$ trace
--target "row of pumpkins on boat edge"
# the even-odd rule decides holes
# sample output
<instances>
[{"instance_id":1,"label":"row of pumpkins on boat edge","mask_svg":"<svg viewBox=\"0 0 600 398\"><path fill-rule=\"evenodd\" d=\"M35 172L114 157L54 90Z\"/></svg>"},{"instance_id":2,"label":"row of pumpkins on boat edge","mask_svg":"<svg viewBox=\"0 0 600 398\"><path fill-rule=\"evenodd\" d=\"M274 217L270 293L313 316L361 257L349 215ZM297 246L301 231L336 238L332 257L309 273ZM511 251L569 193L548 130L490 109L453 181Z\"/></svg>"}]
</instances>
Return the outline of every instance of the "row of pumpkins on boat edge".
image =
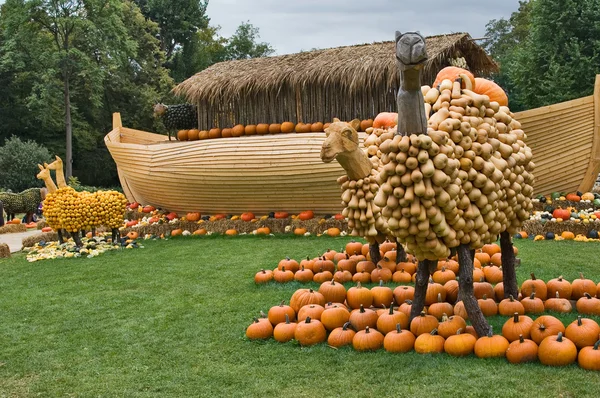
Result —
<instances>
[{"instance_id":1,"label":"row of pumpkins on boat edge","mask_svg":"<svg viewBox=\"0 0 600 398\"><path fill-rule=\"evenodd\" d=\"M316 123L299 123L295 124L292 122L288 122L270 124L262 123L255 125L245 125L239 124L231 128L213 128L209 130L201 130L195 129L177 131L177 139L180 141L191 141L207 139L237 137L244 136L276 134L323 132L328 128L330 123L314 122ZM360 124L360 131L364 132L371 127L384 127L384 122L377 119L372 119L362 120Z\"/></svg>"}]
</instances>

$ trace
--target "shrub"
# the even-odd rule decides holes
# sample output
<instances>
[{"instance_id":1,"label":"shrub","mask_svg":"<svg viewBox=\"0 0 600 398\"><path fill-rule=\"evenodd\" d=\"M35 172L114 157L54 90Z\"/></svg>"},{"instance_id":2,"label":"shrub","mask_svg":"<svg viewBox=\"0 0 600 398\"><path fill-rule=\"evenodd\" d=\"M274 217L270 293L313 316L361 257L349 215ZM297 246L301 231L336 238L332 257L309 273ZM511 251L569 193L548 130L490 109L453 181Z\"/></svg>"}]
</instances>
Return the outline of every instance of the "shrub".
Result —
<instances>
[{"instance_id":1,"label":"shrub","mask_svg":"<svg viewBox=\"0 0 600 398\"><path fill-rule=\"evenodd\" d=\"M39 171L37 164L42 164L51 161L51 157L49 151L43 146L31 140L26 141L22 141L14 135L5 141L4 146L0 146L0 180L3 188L12 190L14 192L19 192L32 187L39 187L43 186L43 182L35 177Z\"/></svg>"}]
</instances>

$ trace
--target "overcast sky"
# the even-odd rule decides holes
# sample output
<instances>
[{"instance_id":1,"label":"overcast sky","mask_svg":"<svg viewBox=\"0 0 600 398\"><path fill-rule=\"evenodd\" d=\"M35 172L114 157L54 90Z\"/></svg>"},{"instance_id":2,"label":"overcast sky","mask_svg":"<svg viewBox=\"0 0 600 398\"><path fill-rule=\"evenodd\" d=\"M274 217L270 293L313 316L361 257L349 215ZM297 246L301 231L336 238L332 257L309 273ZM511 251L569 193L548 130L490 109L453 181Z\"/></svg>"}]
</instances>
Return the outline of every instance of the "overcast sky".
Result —
<instances>
[{"instance_id":1,"label":"overcast sky","mask_svg":"<svg viewBox=\"0 0 600 398\"><path fill-rule=\"evenodd\" d=\"M276 54L287 54L315 48L327 48L380 41L394 40L394 31L420 31L424 36L457 32L467 32L474 38L484 37L486 23L491 19L508 18L510 14L518 9L518 0L457 0L451 1L431 0L234 0L209 0L207 12L212 26L221 25L221 36L230 37L242 21L248 21L259 29L260 41L267 42L276 50Z\"/></svg>"}]
</instances>

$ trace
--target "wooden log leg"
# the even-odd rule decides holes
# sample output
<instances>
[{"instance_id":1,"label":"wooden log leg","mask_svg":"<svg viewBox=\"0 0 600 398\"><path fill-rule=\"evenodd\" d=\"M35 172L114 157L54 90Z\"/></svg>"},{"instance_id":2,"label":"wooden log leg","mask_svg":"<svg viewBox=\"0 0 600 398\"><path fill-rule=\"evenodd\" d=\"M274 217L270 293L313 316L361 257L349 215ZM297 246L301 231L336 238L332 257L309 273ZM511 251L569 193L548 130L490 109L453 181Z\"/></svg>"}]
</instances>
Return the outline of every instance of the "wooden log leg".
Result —
<instances>
[{"instance_id":1,"label":"wooden log leg","mask_svg":"<svg viewBox=\"0 0 600 398\"><path fill-rule=\"evenodd\" d=\"M518 293L519 291L517 283L515 265L515 256L510 234L506 231L501 233L500 238L501 256L503 275L504 298L507 298L511 295L516 298L518 297Z\"/></svg>"},{"instance_id":2,"label":"wooden log leg","mask_svg":"<svg viewBox=\"0 0 600 398\"><path fill-rule=\"evenodd\" d=\"M0 227L4 226L5 224L4 216L3 212L4 212L3 208L3 204L1 200L0 202Z\"/></svg>"},{"instance_id":3,"label":"wooden log leg","mask_svg":"<svg viewBox=\"0 0 600 398\"><path fill-rule=\"evenodd\" d=\"M118 243L120 239L120 232L118 228L112 228L112 239L113 243Z\"/></svg>"},{"instance_id":4,"label":"wooden log leg","mask_svg":"<svg viewBox=\"0 0 600 398\"><path fill-rule=\"evenodd\" d=\"M80 231L75 232L71 233L71 235L77 247L81 247L82 245L80 234Z\"/></svg>"},{"instance_id":5,"label":"wooden log leg","mask_svg":"<svg viewBox=\"0 0 600 398\"><path fill-rule=\"evenodd\" d=\"M59 244L63 244L64 242L63 230L62 229L58 229L57 231L59 242Z\"/></svg>"},{"instance_id":6,"label":"wooden log leg","mask_svg":"<svg viewBox=\"0 0 600 398\"><path fill-rule=\"evenodd\" d=\"M425 305L426 291L430 276L430 270L434 263L437 265L437 262L429 260L419 261L417 268L417 273L415 285L415 292L414 297L412 301L411 313L410 320L419 315L423 310Z\"/></svg>"},{"instance_id":7,"label":"wooden log leg","mask_svg":"<svg viewBox=\"0 0 600 398\"><path fill-rule=\"evenodd\" d=\"M460 245L457 250L459 261L459 285L460 299L462 299L470 321L479 336L487 336L489 329L489 325L481 310L473 293L473 271L474 267L473 262L474 254L467 245Z\"/></svg>"},{"instance_id":8,"label":"wooden log leg","mask_svg":"<svg viewBox=\"0 0 600 398\"><path fill-rule=\"evenodd\" d=\"M407 261L407 255L401 243L396 239L396 252L397 250L396 259L396 264Z\"/></svg>"},{"instance_id":9,"label":"wooden log leg","mask_svg":"<svg viewBox=\"0 0 600 398\"><path fill-rule=\"evenodd\" d=\"M373 241L375 242L369 244L369 255L370 253L371 261L375 264L377 264L381 259L381 255L379 247L379 243L377 241Z\"/></svg>"},{"instance_id":10,"label":"wooden log leg","mask_svg":"<svg viewBox=\"0 0 600 398\"><path fill-rule=\"evenodd\" d=\"M93 227L91 229L91 236L92 238L95 237L96 233L96 229L97 228Z\"/></svg>"}]
</instances>

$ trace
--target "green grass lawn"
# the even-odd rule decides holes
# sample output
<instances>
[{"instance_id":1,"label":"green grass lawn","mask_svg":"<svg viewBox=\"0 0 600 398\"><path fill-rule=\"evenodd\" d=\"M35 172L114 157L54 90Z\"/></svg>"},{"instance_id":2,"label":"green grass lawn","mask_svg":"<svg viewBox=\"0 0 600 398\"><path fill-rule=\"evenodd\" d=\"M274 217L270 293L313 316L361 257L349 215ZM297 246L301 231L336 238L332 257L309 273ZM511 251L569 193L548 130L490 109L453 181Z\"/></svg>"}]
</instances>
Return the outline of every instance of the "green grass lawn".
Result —
<instances>
[{"instance_id":1,"label":"green grass lawn","mask_svg":"<svg viewBox=\"0 0 600 398\"><path fill-rule=\"evenodd\" d=\"M512 365L503 359L483 360L473 357L455 359L447 355L391 354L386 352L358 353L349 348L335 350L323 344L305 349L294 343L256 342L246 340L245 329L255 315L284 300L288 301L298 283L255 286L252 276L261 268L272 268L286 255L298 259L307 255L313 257L329 248L340 250L350 238L235 237L229 238L211 236L144 242L145 248L108 253L96 258L65 259L27 263L22 254L0 261L0 397L92 397L193 397L200 396L223 397L273 396L292 397L459 397L600 397L600 374L573 366L553 368L538 364ZM571 281L581 272L596 282L600 281L600 245L593 243L516 241L523 262L518 271L519 283L533 271L545 281L561 274ZM495 317L489 320L498 332L506 318ZM575 319L576 314L561 317L565 323Z\"/></svg>"}]
</instances>

